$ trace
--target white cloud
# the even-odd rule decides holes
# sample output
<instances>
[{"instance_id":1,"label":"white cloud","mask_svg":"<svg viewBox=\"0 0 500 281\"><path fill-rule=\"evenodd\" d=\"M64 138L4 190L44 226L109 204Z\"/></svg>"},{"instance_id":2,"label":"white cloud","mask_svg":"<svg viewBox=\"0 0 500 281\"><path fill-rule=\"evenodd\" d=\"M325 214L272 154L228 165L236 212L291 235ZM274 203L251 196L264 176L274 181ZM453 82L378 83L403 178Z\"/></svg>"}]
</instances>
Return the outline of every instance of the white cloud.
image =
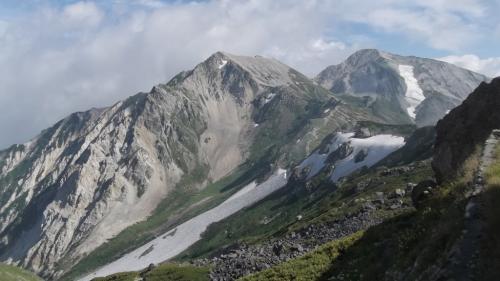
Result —
<instances>
[{"instance_id":1,"label":"white cloud","mask_svg":"<svg viewBox=\"0 0 500 281\"><path fill-rule=\"evenodd\" d=\"M449 56L438 58L443 61L448 62L473 71L484 74L490 77L495 77L500 76L500 57L494 57L490 58L482 59L476 55L470 54L459 56Z\"/></svg>"},{"instance_id":2,"label":"white cloud","mask_svg":"<svg viewBox=\"0 0 500 281\"><path fill-rule=\"evenodd\" d=\"M137 0L136 3L136 4L145 6L151 8L160 8L165 6L166 4L163 2L159 0Z\"/></svg>"},{"instance_id":3,"label":"white cloud","mask_svg":"<svg viewBox=\"0 0 500 281\"><path fill-rule=\"evenodd\" d=\"M9 22L0 41L0 131L9 133L0 135L0 148L12 143L26 141L38 132L71 112L108 105L140 91L147 91L155 84L167 81L181 70L189 69L215 52L221 50L238 54L273 56L310 75L314 75L327 65L338 62L353 51L355 47L338 42L327 35L327 19L320 2L254 0L250 1L237 0L164 4L157 1L136 1L131 5L118 1L115 6L101 7L90 1L80 2L62 7L44 7L25 17Z\"/></svg>"},{"instance_id":4,"label":"white cloud","mask_svg":"<svg viewBox=\"0 0 500 281\"><path fill-rule=\"evenodd\" d=\"M74 25L85 25L94 26L98 25L101 21L103 17L103 12L97 7L95 3L91 2L76 2L65 7L62 12L62 17L65 24Z\"/></svg>"},{"instance_id":5,"label":"white cloud","mask_svg":"<svg viewBox=\"0 0 500 281\"><path fill-rule=\"evenodd\" d=\"M346 21L362 24L381 32L400 34L413 42L423 43L434 48L450 51L456 51L474 44L482 35L482 30L479 22L484 21L486 4L481 0L422 0L418 1L410 0L390 0L368 1L337 0L331 2L330 8L334 13L334 19L340 22Z\"/></svg>"},{"instance_id":6,"label":"white cloud","mask_svg":"<svg viewBox=\"0 0 500 281\"><path fill-rule=\"evenodd\" d=\"M292 0L282 1L260 0L221 0L203 1L115 0L111 1L83 1L61 7L42 5L30 13L8 18L6 22L0 24L0 132L9 132L0 134L0 148L14 142L25 141L41 130L73 111L108 105L139 91L147 91L155 84L167 81L181 70L189 69L216 51L221 50L238 54L272 56L311 76L329 65L337 63L360 47L373 47L374 41L369 29L400 35L409 40L439 49L456 51L477 41L481 35L479 24L486 15L491 9L485 9L482 0L381 0L377 1L327 0ZM353 23L366 26L349 36L349 43L336 36L346 25Z\"/></svg>"}]
</instances>

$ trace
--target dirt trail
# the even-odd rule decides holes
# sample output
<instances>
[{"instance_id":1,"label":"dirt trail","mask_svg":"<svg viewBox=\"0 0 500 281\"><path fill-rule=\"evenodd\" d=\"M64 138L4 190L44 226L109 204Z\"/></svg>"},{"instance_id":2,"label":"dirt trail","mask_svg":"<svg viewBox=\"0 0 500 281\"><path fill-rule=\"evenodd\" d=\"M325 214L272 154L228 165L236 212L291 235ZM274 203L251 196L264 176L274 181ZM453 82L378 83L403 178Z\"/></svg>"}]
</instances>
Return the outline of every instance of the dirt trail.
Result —
<instances>
[{"instance_id":1,"label":"dirt trail","mask_svg":"<svg viewBox=\"0 0 500 281\"><path fill-rule=\"evenodd\" d=\"M449 258L449 266L446 267L445 274L448 278L442 280L468 281L477 279L477 269L476 262L481 239L485 225L484 218L482 214L481 203L478 195L484 191L485 187L484 173L487 169L495 160L495 152L497 145L500 141L500 130L494 130L487 140L486 140L480 160L480 164L478 169L472 186L467 195L468 201L465 210L464 228L462 232L462 237L458 240L453 249Z\"/></svg>"}]
</instances>

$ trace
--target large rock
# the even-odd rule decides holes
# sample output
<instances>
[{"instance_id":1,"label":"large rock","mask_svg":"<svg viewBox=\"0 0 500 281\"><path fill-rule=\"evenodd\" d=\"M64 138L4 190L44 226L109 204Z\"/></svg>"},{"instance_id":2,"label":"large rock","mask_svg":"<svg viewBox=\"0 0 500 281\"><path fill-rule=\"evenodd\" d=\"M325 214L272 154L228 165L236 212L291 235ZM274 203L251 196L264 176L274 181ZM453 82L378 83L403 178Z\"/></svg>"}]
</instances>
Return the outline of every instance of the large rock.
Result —
<instances>
[{"instance_id":1,"label":"large rock","mask_svg":"<svg viewBox=\"0 0 500 281\"><path fill-rule=\"evenodd\" d=\"M439 121L436 127L436 141L434 149L434 155L432 166L436 174L438 182L442 182L451 180L463 173L463 164L489 136L493 129L500 128L500 78L496 78L489 83L483 83L459 106L451 111L446 117Z\"/></svg>"},{"instance_id":2,"label":"large rock","mask_svg":"<svg viewBox=\"0 0 500 281\"><path fill-rule=\"evenodd\" d=\"M413 189L411 195L413 205L417 208L418 208L422 205L422 201L426 199L432 194L433 190L436 186L437 185L435 181L431 180L426 180L419 182Z\"/></svg>"}]
</instances>

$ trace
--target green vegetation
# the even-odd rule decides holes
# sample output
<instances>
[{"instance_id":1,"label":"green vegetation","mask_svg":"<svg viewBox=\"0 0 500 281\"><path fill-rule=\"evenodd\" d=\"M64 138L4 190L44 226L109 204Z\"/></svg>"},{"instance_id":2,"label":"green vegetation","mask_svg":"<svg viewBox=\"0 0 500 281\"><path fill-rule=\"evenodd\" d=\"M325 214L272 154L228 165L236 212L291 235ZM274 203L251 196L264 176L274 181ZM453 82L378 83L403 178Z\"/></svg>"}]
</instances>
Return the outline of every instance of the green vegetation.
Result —
<instances>
[{"instance_id":1,"label":"green vegetation","mask_svg":"<svg viewBox=\"0 0 500 281\"><path fill-rule=\"evenodd\" d=\"M223 247L237 242L243 240L250 243L262 241L270 237L282 228L287 226L296 221L296 216L303 213L307 208L313 205L325 195L332 191L330 186L323 186L313 193L309 193L303 187L289 185L274 193L258 203L245 209L226 219L211 225L203 235L203 238L178 257L179 260L189 260L189 259L207 255Z\"/></svg>"},{"instance_id":2,"label":"green vegetation","mask_svg":"<svg viewBox=\"0 0 500 281\"><path fill-rule=\"evenodd\" d=\"M343 239L331 242L322 246L317 250L303 257L282 264L252 276L246 277L241 280L381 280L392 279L396 276L405 276L406 280L429 279L425 275L426 269L447 259L445 255L461 232L464 204L462 199L465 188L464 184L452 184L438 188L421 209L410 212L405 212L365 231ZM317 219L325 219L323 215Z\"/></svg>"},{"instance_id":3,"label":"green vegetation","mask_svg":"<svg viewBox=\"0 0 500 281\"><path fill-rule=\"evenodd\" d=\"M331 264L345 251L361 238L364 232L358 232L344 238L330 242L309 253L304 256L281 264L256 274L241 278L240 281L263 281L267 280L271 281L288 280L318 280L327 272Z\"/></svg>"},{"instance_id":4,"label":"green vegetation","mask_svg":"<svg viewBox=\"0 0 500 281\"><path fill-rule=\"evenodd\" d=\"M205 267L197 267L186 265L169 264L163 264L150 270L146 270L141 272L132 272L120 273L105 277L92 279L95 281L132 281L136 280L140 277L144 281L209 281L209 269Z\"/></svg>"},{"instance_id":5,"label":"green vegetation","mask_svg":"<svg viewBox=\"0 0 500 281\"><path fill-rule=\"evenodd\" d=\"M381 169L365 171L352 176L341 185L337 186L328 181L325 174L320 175L312 180L308 187L300 183L290 184L267 197L267 198L217 223L212 224L202 236L204 237L177 258L183 261L208 255L224 247L238 242L255 243L299 229L313 223L321 223L331 221L343 217L348 213L357 211L365 201L375 196L375 193L381 191L389 194L397 188L405 189L407 182L418 182L432 176L432 171L428 162L424 162L411 172L403 175L390 175L378 180ZM376 215L385 218L394 216L394 211L378 210ZM362 182L371 182L363 192L356 192L356 186ZM297 222L296 216L301 215L303 219Z\"/></svg>"},{"instance_id":6,"label":"green vegetation","mask_svg":"<svg viewBox=\"0 0 500 281\"><path fill-rule=\"evenodd\" d=\"M367 230L362 238L354 245L345 252L342 258L332 264L328 274L334 280L383 280L395 276L404 276L408 280L425 280L430 277L425 275L427 269L446 260L445 255L458 237L462 228L464 204L463 195L464 185L452 185L439 187L433 196L427 200L422 208L415 212L404 214L392 219L385 221L381 224Z\"/></svg>"},{"instance_id":7,"label":"green vegetation","mask_svg":"<svg viewBox=\"0 0 500 281\"><path fill-rule=\"evenodd\" d=\"M486 172L485 171L487 185L491 188L500 188L500 147L499 145L496 149L495 154L495 159L496 161L488 168Z\"/></svg>"},{"instance_id":8,"label":"green vegetation","mask_svg":"<svg viewBox=\"0 0 500 281\"><path fill-rule=\"evenodd\" d=\"M411 172L382 176L379 174L386 168L382 167L375 169L360 171L351 175L336 188L334 192L321 197L323 198L314 205L310 212L304 216L304 219L294 224L290 229L294 230L313 223L322 223L334 220L345 215L345 214L359 210L362 204L368 200L376 197L377 192L391 193L396 189L405 189L408 182L417 183L421 181L432 177L433 173L428 160L420 163ZM393 212L384 210L378 210L378 215L384 218L394 216ZM357 188L361 185L366 185L362 191Z\"/></svg>"},{"instance_id":9,"label":"green vegetation","mask_svg":"<svg viewBox=\"0 0 500 281\"><path fill-rule=\"evenodd\" d=\"M356 123L358 127L368 128L373 135L382 134L389 134L405 136L410 136L417 129L415 124L387 124L379 123L371 121L360 121Z\"/></svg>"},{"instance_id":10,"label":"green vegetation","mask_svg":"<svg viewBox=\"0 0 500 281\"><path fill-rule=\"evenodd\" d=\"M189 189L175 188L165 200L161 202L153 214L145 221L130 226L115 237L99 247L94 251L79 262L61 280L71 280L101 265L114 260L133 249L153 239L158 235L198 214L216 206L226 199L241 187L249 183L253 179L249 176L258 169L253 166L250 167L243 165L236 172L225 178L215 183L211 184L202 190L198 190L194 188ZM58 266L66 268L73 266L73 260L67 260Z\"/></svg>"},{"instance_id":11,"label":"green vegetation","mask_svg":"<svg viewBox=\"0 0 500 281\"><path fill-rule=\"evenodd\" d=\"M3 281L40 281L43 279L41 279L32 273L13 266L7 265L0 263L0 280Z\"/></svg>"},{"instance_id":12,"label":"green vegetation","mask_svg":"<svg viewBox=\"0 0 500 281\"><path fill-rule=\"evenodd\" d=\"M500 276L500 239L498 235L500 232L500 204L497 203L500 201L500 146L498 146L496 152L496 161L485 171L486 177L486 190L481 196L482 203L486 225L486 227L479 257L479 263L480 269L477 271L483 273L482 280L498 280L498 276Z\"/></svg>"}]
</instances>

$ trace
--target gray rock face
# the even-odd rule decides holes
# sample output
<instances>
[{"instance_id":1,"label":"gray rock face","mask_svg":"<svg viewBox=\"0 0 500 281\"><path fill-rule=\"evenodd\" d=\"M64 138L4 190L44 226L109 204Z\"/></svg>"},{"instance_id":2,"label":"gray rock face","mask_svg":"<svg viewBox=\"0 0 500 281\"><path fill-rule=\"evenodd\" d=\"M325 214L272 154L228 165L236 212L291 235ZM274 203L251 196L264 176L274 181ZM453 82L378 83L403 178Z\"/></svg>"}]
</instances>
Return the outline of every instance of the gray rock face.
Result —
<instances>
[{"instance_id":1,"label":"gray rock face","mask_svg":"<svg viewBox=\"0 0 500 281\"><path fill-rule=\"evenodd\" d=\"M327 132L354 122L363 116L335 103L329 93L298 72L275 60L258 57L243 57L217 52L192 70L179 74L166 84L156 86L148 93L140 93L110 107L73 114L43 132L31 141L0 152L0 260L24 266L44 276L53 278L61 275L68 268L57 268L57 262L71 260L73 264L127 227L148 217L160 202L167 197L174 188L202 188L209 182L215 181L228 174L250 156L255 147L273 146L288 149L287 142L293 143L293 155L300 158L308 154L324 136L308 127L308 119L322 117L317 126ZM190 177L191 186L177 186L183 177ZM273 132L274 139L268 137L269 130ZM330 111L327 117L324 113L326 108ZM283 152L281 159L288 159Z\"/></svg>"},{"instance_id":2,"label":"gray rock face","mask_svg":"<svg viewBox=\"0 0 500 281\"><path fill-rule=\"evenodd\" d=\"M495 78L489 83L483 83L458 107L454 109L444 118L437 123L436 130L437 135L432 165L439 183L451 180L453 180L463 172L463 165L466 160L477 151L478 147L482 146L493 130L500 128L500 78Z\"/></svg>"},{"instance_id":3,"label":"gray rock face","mask_svg":"<svg viewBox=\"0 0 500 281\"><path fill-rule=\"evenodd\" d=\"M447 63L429 59L401 56L375 50L361 50L352 55L344 62L338 65L329 66L318 75L315 79L318 83L338 96L345 96L358 99L357 103L363 104L372 109L373 113L389 122L398 123L414 123L418 126L424 126L433 125L450 110L457 106L483 81L489 80L485 76L463 69Z\"/></svg>"}]
</instances>

